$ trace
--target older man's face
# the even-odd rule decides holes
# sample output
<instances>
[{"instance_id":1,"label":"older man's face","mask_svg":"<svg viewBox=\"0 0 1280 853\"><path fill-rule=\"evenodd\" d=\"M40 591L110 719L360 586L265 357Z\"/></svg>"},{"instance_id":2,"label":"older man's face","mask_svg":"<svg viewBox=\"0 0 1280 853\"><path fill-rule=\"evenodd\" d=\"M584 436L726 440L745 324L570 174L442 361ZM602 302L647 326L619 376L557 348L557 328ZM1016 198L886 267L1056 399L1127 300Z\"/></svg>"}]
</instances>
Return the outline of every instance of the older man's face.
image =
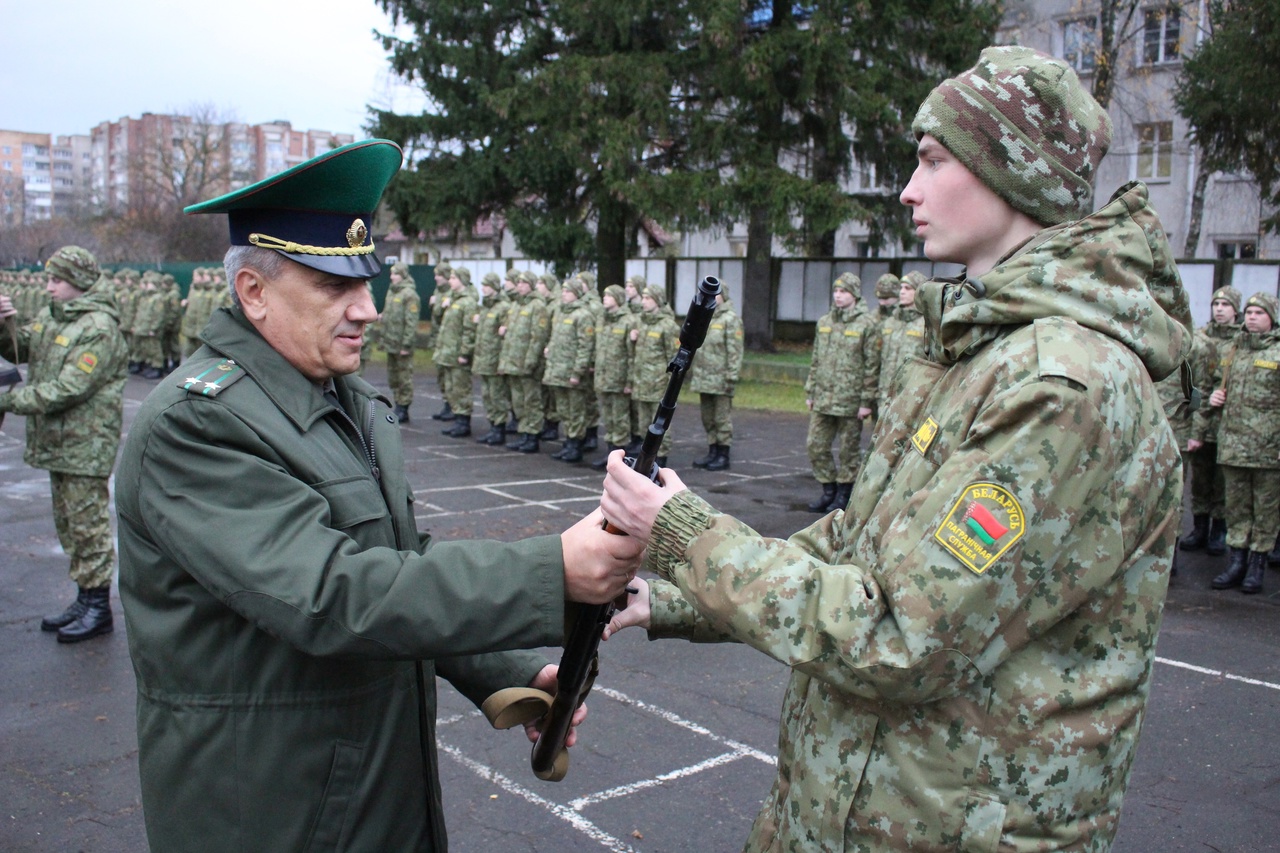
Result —
<instances>
[{"instance_id":1,"label":"older man's face","mask_svg":"<svg viewBox=\"0 0 1280 853\"><path fill-rule=\"evenodd\" d=\"M246 312L268 343L292 365L313 381L319 382L332 377L354 373L360 367L360 352L366 325L376 319L377 312L364 279L336 276L289 261L278 277L265 283L261 293L261 304L256 308L246 305Z\"/></svg>"}]
</instances>

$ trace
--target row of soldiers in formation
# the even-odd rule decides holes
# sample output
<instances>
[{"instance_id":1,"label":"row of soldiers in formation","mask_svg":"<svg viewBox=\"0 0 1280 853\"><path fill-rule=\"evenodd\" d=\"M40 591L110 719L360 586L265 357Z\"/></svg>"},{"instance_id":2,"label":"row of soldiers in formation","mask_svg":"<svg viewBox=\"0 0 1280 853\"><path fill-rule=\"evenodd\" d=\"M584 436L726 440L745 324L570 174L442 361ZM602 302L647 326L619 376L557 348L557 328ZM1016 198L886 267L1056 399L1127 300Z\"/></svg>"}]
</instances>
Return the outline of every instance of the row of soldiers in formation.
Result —
<instances>
[{"instance_id":1,"label":"row of soldiers in formation","mask_svg":"<svg viewBox=\"0 0 1280 853\"><path fill-rule=\"evenodd\" d=\"M216 308L231 306L230 294L222 267L198 267L193 271L191 285L185 300L173 275L150 270L140 272L131 268L122 268L113 273L101 273L102 281L94 287L110 295L118 306L119 326L128 347L128 372L149 379L160 379L200 345L199 334ZM9 295L17 312L16 321L20 326L31 322L50 302L44 271L28 272L0 271L0 292Z\"/></svg>"}]
</instances>

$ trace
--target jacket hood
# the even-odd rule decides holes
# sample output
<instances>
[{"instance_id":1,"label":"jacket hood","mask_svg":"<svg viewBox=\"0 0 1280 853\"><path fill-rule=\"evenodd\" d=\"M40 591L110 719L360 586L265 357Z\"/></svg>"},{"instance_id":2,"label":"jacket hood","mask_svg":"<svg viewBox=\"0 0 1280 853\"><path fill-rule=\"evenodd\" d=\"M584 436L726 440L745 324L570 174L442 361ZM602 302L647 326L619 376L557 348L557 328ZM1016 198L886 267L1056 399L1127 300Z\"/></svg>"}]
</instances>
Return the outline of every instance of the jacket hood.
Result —
<instances>
[{"instance_id":1,"label":"jacket hood","mask_svg":"<svg viewBox=\"0 0 1280 853\"><path fill-rule=\"evenodd\" d=\"M916 300L930 331L933 358L946 363L956 361L970 350L1002 334L1009 326L1022 326L1042 318L1063 316L1120 342L1140 357L1152 378L1157 381L1171 374L1189 355L1193 334L1189 303L1161 223L1149 203L1146 186L1136 181L1119 188L1108 204L1086 218L1040 231L979 279L939 279L922 284Z\"/></svg>"},{"instance_id":2,"label":"jacket hood","mask_svg":"<svg viewBox=\"0 0 1280 853\"><path fill-rule=\"evenodd\" d=\"M51 311L60 312L63 317L69 319L93 312L100 312L108 315L115 321L119 322L119 311L117 301L111 292L110 285L105 278L99 278L91 288L78 297L64 302L51 303Z\"/></svg>"}]
</instances>

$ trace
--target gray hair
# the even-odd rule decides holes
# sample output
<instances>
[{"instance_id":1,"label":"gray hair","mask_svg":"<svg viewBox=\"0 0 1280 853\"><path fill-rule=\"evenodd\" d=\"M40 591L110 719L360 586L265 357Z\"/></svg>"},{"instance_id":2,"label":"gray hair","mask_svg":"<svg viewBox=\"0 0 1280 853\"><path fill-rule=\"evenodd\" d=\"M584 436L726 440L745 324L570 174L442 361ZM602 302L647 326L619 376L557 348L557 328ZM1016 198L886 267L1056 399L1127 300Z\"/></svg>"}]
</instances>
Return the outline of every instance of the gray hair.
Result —
<instances>
[{"instance_id":1,"label":"gray hair","mask_svg":"<svg viewBox=\"0 0 1280 853\"><path fill-rule=\"evenodd\" d=\"M255 246L233 245L226 252L223 262L232 302L237 309L241 308L240 300L235 288L236 275L244 268L251 268L269 280L276 278L283 272L287 259L274 250Z\"/></svg>"}]
</instances>

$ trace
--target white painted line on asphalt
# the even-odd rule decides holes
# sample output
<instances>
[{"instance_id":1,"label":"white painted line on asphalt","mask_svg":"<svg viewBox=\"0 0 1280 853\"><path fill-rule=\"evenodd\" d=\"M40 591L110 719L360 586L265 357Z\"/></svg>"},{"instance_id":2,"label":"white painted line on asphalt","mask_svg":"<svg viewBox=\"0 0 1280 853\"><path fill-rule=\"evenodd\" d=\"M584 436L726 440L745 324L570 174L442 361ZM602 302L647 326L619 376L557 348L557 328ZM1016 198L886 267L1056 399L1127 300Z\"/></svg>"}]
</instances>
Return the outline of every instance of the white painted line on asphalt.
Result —
<instances>
[{"instance_id":1,"label":"white painted line on asphalt","mask_svg":"<svg viewBox=\"0 0 1280 853\"><path fill-rule=\"evenodd\" d=\"M1217 670L1157 656L1155 660L1160 663L1206 675L1210 675L1251 685L1280 691L1280 684L1268 682L1232 674L1221 670Z\"/></svg>"},{"instance_id":2,"label":"white painted line on asphalt","mask_svg":"<svg viewBox=\"0 0 1280 853\"><path fill-rule=\"evenodd\" d=\"M438 748L482 778L495 784L512 794L547 810L608 850L618 853L637 853L635 849L601 829L577 811L565 805L548 800L489 767L465 756L458 748L444 743L438 743Z\"/></svg>"},{"instance_id":3,"label":"white painted line on asphalt","mask_svg":"<svg viewBox=\"0 0 1280 853\"><path fill-rule=\"evenodd\" d=\"M726 764L748 756L748 751L735 750L687 767L661 774L653 778L613 788L570 801L569 806L578 812L586 807L611 799L625 796L681 778L693 775L708 769Z\"/></svg>"},{"instance_id":4,"label":"white painted line on asphalt","mask_svg":"<svg viewBox=\"0 0 1280 853\"><path fill-rule=\"evenodd\" d=\"M709 738L728 747L772 766L776 766L776 758L742 743L718 736L699 724L686 720L671 712L632 698L616 690L597 686L592 689L619 702L653 714L673 724Z\"/></svg>"},{"instance_id":5,"label":"white painted line on asphalt","mask_svg":"<svg viewBox=\"0 0 1280 853\"><path fill-rule=\"evenodd\" d=\"M603 476L596 474L572 478L565 477L557 478L532 479L511 481L502 481L491 483L472 483L467 485L416 490L420 494L432 494L492 488L508 488L525 486L562 485L575 488L586 488L579 483L587 481L603 483Z\"/></svg>"}]
</instances>

